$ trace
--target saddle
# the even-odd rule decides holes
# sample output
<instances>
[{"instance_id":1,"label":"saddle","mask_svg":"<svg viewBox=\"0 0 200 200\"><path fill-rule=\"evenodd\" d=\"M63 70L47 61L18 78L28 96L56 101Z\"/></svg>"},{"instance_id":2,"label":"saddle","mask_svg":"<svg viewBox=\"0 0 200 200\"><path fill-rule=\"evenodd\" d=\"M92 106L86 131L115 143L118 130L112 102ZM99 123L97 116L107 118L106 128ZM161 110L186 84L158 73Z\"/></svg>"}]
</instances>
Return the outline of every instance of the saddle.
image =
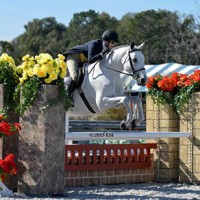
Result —
<instances>
[{"instance_id":1,"label":"saddle","mask_svg":"<svg viewBox=\"0 0 200 200\"><path fill-rule=\"evenodd\" d=\"M86 70L87 72L87 66L82 66L84 67L80 67L78 71L78 77L76 81L74 86L74 90L77 90L80 96L88 109L91 113L96 113L90 105L86 98L84 93L82 89L82 85L84 81ZM70 80L71 82L71 76L70 78L69 73L67 73L67 77L65 79L65 85L68 86L69 86Z\"/></svg>"}]
</instances>

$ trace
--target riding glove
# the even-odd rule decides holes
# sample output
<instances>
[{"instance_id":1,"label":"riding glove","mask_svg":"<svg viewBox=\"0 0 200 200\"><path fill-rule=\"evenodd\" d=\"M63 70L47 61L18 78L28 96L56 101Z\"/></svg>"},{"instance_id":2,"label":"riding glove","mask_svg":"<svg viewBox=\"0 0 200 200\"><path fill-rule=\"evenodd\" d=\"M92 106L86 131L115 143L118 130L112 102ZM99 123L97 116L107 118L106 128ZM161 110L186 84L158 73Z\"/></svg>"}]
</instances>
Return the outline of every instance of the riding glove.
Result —
<instances>
[{"instance_id":1,"label":"riding glove","mask_svg":"<svg viewBox=\"0 0 200 200\"><path fill-rule=\"evenodd\" d=\"M104 48L101 53L102 57L103 57L108 53L110 52L109 48Z\"/></svg>"}]
</instances>

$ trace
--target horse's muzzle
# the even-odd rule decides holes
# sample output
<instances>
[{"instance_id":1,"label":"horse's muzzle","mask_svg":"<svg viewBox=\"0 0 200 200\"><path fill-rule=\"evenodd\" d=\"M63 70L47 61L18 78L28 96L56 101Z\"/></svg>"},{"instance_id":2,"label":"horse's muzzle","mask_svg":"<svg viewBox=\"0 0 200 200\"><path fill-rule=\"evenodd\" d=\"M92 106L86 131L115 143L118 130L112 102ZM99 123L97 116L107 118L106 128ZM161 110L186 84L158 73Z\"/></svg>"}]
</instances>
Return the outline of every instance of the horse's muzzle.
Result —
<instances>
[{"instance_id":1,"label":"horse's muzzle","mask_svg":"<svg viewBox=\"0 0 200 200\"><path fill-rule=\"evenodd\" d=\"M141 79L141 83L144 87L146 84L146 79L144 78Z\"/></svg>"},{"instance_id":2,"label":"horse's muzzle","mask_svg":"<svg viewBox=\"0 0 200 200\"><path fill-rule=\"evenodd\" d=\"M146 84L146 79L144 78L137 78L137 84L141 86L145 86Z\"/></svg>"}]
</instances>

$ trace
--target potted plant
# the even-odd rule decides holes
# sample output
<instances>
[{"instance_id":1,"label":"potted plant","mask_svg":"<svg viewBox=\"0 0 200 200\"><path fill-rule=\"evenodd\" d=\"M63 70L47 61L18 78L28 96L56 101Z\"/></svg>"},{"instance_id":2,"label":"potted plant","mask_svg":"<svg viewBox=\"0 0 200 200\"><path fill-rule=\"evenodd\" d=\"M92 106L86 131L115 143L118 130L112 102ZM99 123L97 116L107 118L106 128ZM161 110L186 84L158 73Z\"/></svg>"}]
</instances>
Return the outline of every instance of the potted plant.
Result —
<instances>
[{"instance_id":1,"label":"potted plant","mask_svg":"<svg viewBox=\"0 0 200 200\"><path fill-rule=\"evenodd\" d=\"M35 57L27 55L22 58L23 61L21 65L17 67L17 72L20 76L19 83L15 92L15 98L19 98L19 92L20 94L20 104L16 107L16 111L20 114L20 124L22 128L19 139L19 155L18 164L20 171L18 174L18 191L29 194L62 194L64 191L64 168L65 146L65 117L66 111L70 106L70 100L65 89L64 78L66 74L66 65L64 56L60 55L54 60L51 55L46 53L42 53ZM36 183L34 186L32 180Z\"/></svg>"},{"instance_id":2,"label":"potted plant","mask_svg":"<svg viewBox=\"0 0 200 200\"><path fill-rule=\"evenodd\" d=\"M66 75L66 64L64 60L65 58L64 56L59 54L57 59L53 59L51 55L47 53L42 53L34 57L29 55L30 54L25 55L22 59L22 64L17 67L17 72L19 76L19 83L15 91L14 95L14 99L17 100L19 99L19 92L21 93L20 98L21 99L20 103L16 108L16 112L22 115L24 111L31 107L34 101L35 100L40 89L43 84L52 85L57 85L59 88L59 97L53 102L49 102L48 105L44 105L43 108L45 108L53 104L55 104L59 101L63 101L65 105L65 108L67 111L71 104L70 100L67 95L64 83L64 78Z\"/></svg>"},{"instance_id":3,"label":"potted plant","mask_svg":"<svg viewBox=\"0 0 200 200\"><path fill-rule=\"evenodd\" d=\"M156 104L160 103L163 104L168 104L174 107L179 115L182 111L184 107L189 101L193 92L195 92L200 91L200 70L196 70L193 74L189 75L175 72L170 76L164 76L158 75L151 77L150 76L146 85L148 89L147 95L151 96L151 97Z\"/></svg>"}]
</instances>

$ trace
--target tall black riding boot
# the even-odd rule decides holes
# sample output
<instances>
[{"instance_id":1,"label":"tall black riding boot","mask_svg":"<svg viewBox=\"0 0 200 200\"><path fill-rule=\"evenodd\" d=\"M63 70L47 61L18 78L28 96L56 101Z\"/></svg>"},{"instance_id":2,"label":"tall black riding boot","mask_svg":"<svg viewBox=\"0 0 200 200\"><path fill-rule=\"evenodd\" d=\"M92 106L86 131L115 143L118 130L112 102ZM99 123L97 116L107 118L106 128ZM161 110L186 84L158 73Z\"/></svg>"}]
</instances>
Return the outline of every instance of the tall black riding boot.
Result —
<instances>
[{"instance_id":1,"label":"tall black riding boot","mask_svg":"<svg viewBox=\"0 0 200 200\"><path fill-rule=\"evenodd\" d=\"M74 80L71 80L70 84L69 85L67 90L69 97L71 97L72 98L75 87L76 83Z\"/></svg>"}]
</instances>

